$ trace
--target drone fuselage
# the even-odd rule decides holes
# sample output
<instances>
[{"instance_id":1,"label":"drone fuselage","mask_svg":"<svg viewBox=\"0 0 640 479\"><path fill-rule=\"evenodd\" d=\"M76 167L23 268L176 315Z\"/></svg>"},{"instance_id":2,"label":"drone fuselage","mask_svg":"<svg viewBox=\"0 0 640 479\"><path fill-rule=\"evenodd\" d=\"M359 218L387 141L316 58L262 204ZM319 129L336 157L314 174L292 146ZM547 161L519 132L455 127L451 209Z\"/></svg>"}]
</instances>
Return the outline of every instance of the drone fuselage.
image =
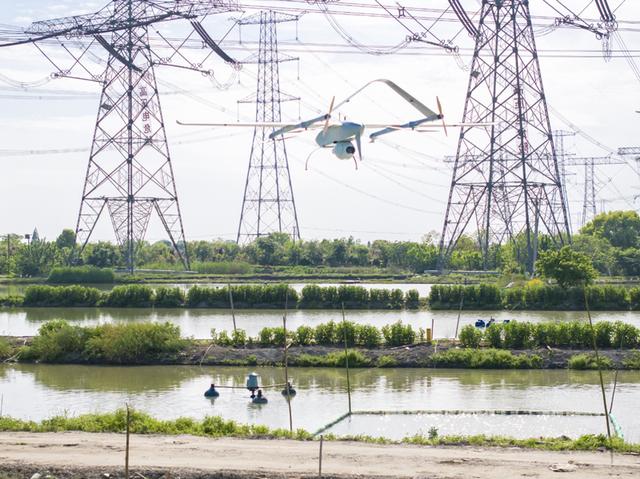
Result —
<instances>
[{"instance_id":1,"label":"drone fuselage","mask_svg":"<svg viewBox=\"0 0 640 479\"><path fill-rule=\"evenodd\" d=\"M329 125L325 130L321 130L317 135L315 140L319 147L333 147L333 145L342 142L349 141L356 138L356 136L361 135L364 129L363 125L351 122L344 122L338 125Z\"/></svg>"}]
</instances>

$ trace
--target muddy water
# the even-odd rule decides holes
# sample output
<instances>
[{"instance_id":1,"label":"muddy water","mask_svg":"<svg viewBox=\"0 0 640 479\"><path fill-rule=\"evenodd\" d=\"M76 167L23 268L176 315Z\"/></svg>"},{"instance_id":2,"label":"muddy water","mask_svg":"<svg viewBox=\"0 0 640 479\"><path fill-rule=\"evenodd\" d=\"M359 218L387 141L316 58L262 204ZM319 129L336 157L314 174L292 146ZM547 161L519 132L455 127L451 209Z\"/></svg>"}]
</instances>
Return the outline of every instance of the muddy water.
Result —
<instances>
[{"instance_id":1,"label":"muddy water","mask_svg":"<svg viewBox=\"0 0 640 479\"><path fill-rule=\"evenodd\" d=\"M36 334L39 327L46 321L54 319L66 319L78 325L89 326L105 323L140 322L161 322L168 321L180 326L183 337L209 338L211 329L231 331L233 327L230 311L226 310L198 309L154 309L40 308L8 309L0 309L0 335L25 336ZM434 328L434 338L454 337L458 315L456 311L347 311L347 319L358 323L374 325L380 327L400 320L417 328ZM508 320L529 321L533 322L548 321L586 320L583 312L497 311L464 311L460 319L460 327L474 323L477 318L488 319L492 317L499 321ZM237 326L252 336L256 336L263 327L281 326L283 312L275 310L242 310L236 312ZM288 327L295 328L301 325L313 326L330 321L341 321L340 311L322 310L301 310L288 312ZM596 312L592 314L596 321L624 321L640 327L640 312Z\"/></svg>"},{"instance_id":2,"label":"muddy water","mask_svg":"<svg viewBox=\"0 0 640 479\"><path fill-rule=\"evenodd\" d=\"M211 381L219 385L242 386L249 369L233 367L186 367L175 366L115 367L55 365L0 365L0 393L3 397L3 414L37 420L56 414L74 415L88 412L111 411L127 402L162 419L186 416L201 418L207 415L218 415L245 423L257 423L286 428L288 424L287 404L277 389L265 389L269 403L261 406L251 404L245 389L220 389L222 395L212 402L202 396ZM371 369L351 371L353 410L437 410L522 409L556 411L582 411L597 412L602 408L597 376L595 372L555 371L480 371L409 369ZM382 416L355 416L336 425L329 431L341 434L363 434L399 438L436 427L440 434L499 434L521 437L566 435L572 437L587 433L600 433L605 430L604 417L586 417L465 415L398 415ZM343 371L330 369L292 368L290 374L299 393L292 401L294 426L314 431L347 411L346 379ZM620 372L613 411L628 441L640 442L640 418L637 414L637 405L640 398L640 372ZM274 368L257 368L263 386L283 382L283 370ZM605 378L610 397L613 373L607 373Z\"/></svg>"}]
</instances>

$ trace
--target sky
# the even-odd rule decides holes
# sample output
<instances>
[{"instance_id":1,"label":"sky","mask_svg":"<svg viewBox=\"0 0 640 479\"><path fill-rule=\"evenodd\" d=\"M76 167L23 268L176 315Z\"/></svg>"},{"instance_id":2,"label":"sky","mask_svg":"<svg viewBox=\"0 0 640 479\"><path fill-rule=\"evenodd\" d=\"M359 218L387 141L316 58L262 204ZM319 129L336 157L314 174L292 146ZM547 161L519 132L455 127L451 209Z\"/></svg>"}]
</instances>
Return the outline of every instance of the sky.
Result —
<instances>
[{"instance_id":1,"label":"sky","mask_svg":"<svg viewBox=\"0 0 640 479\"><path fill-rule=\"evenodd\" d=\"M53 240L63 228L75 227L99 100L100 84L72 79L55 79L36 87L16 87L16 82L44 82L55 69L34 45L6 48L0 48L0 161L3 181L0 190L0 233L29 233L36 227L42 236ZM313 149L313 135L305 132L287 140L290 170L302 237L308 239L352 236L357 239L420 240L426 233L441 231L453 166L442 159L455 153L458 135L452 130L447 137L442 133L395 133L386 140L364 145L364 161L357 171L351 162L339 162L325 150L314 155L307 171L304 162ZM187 239L236 239L252 133L252 129L191 129L177 125L175 120L212 122L253 121L254 106L236 103L256 90L256 65L246 65L238 73L215 57L208 61L218 84L198 73L159 67L156 72ZM443 54L436 48L414 45L394 55L376 55L347 46L347 41L321 13L308 13L296 22L278 24L279 51L301 59L281 64L281 90L302 99L283 105L283 118L293 121L313 117L326 110L333 95L339 101L372 79L384 78L393 80L434 109L436 96L440 97L449 121L461 121L469 74L452 55ZM601 44L592 33L572 28L536 28L544 88L552 113L552 129L571 130L566 120L610 149L639 144L640 83L625 60L616 55L607 63L600 54ZM0 30L7 25L26 27L31 21L94 12L104 5L104 1L23 0L4 5L0 12ZM393 122L416 119L411 108L381 86L373 86L338 113L356 122ZM629 164L597 168L599 209L633 209L639 174ZM405 39L407 31L390 16L375 18L339 15L332 17L354 42L369 45L396 45ZM625 22L640 20L639 2L611 0L621 27L620 34L630 51L640 53L640 28ZM257 26L242 26L241 37L236 26L221 44L225 51L241 60L256 52ZM568 188L574 231L579 227L583 196L583 170L579 167L569 169ZM203 23L213 39L220 39L234 24L233 19L255 12L250 8L243 13L235 12L209 16ZM601 156L609 153L581 134L567 138L568 151L577 156ZM188 33L188 24L170 22L153 27L150 36L180 37ZM474 41L463 32L455 37L464 64L469 65ZM58 45L46 44L41 49L53 59L66 65L73 59ZM431 30L442 39L453 39L461 25L445 21ZM587 6L585 17L597 18L596 6L587 0L567 0L563 3L578 11ZM95 231L93 240L115 238L106 216ZM165 239L160 223L153 220L147 238L152 241ZM541 2L530 2L533 16L555 14ZM463 4L471 15L479 9L478 0L464 0ZM409 10L426 2L409 0L401 3ZM190 48L184 55L198 59L203 52ZM433 0L428 6L446 8L446 0ZM103 67L99 62L86 62L97 74ZM344 45L335 49L313 46L318 43ZM253 6L270 4L268 0L247 0ZM105 59L107 54L98 47L92 52ZM417 32L421 27L408 23Z\"/></svg>"}]
</instances>

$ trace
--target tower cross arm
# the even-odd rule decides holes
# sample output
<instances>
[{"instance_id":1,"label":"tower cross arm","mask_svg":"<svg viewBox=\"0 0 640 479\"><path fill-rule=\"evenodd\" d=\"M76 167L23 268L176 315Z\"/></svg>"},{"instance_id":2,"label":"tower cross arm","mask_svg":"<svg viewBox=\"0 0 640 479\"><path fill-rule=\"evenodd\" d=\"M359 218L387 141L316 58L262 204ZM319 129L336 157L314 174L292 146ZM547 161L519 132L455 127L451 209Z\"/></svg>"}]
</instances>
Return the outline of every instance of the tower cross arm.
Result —
<instances>
[{"instance_id":1,"label":"tower cross arm","mask_svg":"<svg viewBox=\"0 0 640 479\"><path fill-rule=\"evenodd\" d=\"M234 0L130 0L131 6L135 13L133 21L126 12L129 2L122 0L114 0L113 2L95 13L65 17L34 22L24 32L30 35L40 35L49 37L60 35L94 35L112 32L129 28L144 26L159 22L181 19L194 19L214 12L219 13L238 10L238 3Z\"/></svg>"}]
</instances>

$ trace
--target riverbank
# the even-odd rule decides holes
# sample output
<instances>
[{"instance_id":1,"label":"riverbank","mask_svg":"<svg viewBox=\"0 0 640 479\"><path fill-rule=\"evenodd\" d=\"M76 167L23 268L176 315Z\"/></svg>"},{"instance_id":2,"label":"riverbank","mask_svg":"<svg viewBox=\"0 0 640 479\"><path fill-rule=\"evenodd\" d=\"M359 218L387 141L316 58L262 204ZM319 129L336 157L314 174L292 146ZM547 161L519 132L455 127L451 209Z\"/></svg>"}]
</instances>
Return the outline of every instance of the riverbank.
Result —
<instances>
[{"instance_id":1,"label":"riverbank","mask_svg":"<svg viewBox=\"0 0 640 479\"><path fill-rule=\"evenodd\" d=\"M591 349L538 348L534 349L462 349L454 341L437 341L432 343L417 343L404 346L369 348L350 348L348 358L350 368L447 368L480 369L594 369L596 365ZM205 340L183 340L179 348L172 352L150 355L138 360L118 361L95 358L83 358L74 353L47 362L57 364L107 364L241 366L283 366L283 351L281 347L266 347L256 346L238 347L217 345ZM290 346L288 350L288 364L293 367L345 367L345 357L344 348L339 346L307 345L303 346ZM603 369L640 369L640 352L633 350L604 349L600 351ZM29 348L33 343L34 337L0 337L11 348L3 354L11 362L39 362L27 353L22 354L22 348Z\"/></svg>"},{"instance_id":2,"label":"riverbank","mask_svg":"<svg viewBox=\"0 0 640 479\"><path fill-rule=\"evenodd\" d=\"M607 477L631 478L640 475L640 466L637 455L615 454L612 462L608 452L548 451L527 449L466 446L429 447L406 444L371 444L348 441L325 441L323 448L323 478L358 477L469 477L499 479L519 477L556 478L558 471L578 472L580 478L592 479ZM228 438L214 439L190 436L132 435L131 440L130 467L134 477L159 478L179 477L183 479L226 478L240 479L257 477L266 478L289 478L318 477L318 441L264 440ZM58 479L87 479L122 478L125 440L123 434L69 432L55 433L21 433L0 433L0 477L15 479L30 478L34 473L49 474Z\"/></svg>"}]
</instances>

